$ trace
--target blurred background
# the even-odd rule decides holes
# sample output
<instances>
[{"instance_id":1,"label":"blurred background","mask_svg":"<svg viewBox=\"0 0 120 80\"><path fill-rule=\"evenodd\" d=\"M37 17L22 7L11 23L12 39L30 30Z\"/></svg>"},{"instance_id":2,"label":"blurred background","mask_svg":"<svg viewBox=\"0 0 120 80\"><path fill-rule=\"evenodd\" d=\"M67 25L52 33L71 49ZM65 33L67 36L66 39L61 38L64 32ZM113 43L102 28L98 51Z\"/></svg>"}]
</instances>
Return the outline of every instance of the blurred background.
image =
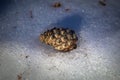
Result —
<instances>
[{"instance_id":1,"label":"blurred background","mask_svg":"<svg viewBox=\"0 0 120 80\"><path fill-rule=\"evenodd\" d=\"M120 4L120 0L0 0L0 80L120 80ZM49 29L53 28L54 26L58 27L62 27L69 28L75 31L77 35L79 40L77 44L78 45L77 49L65 53L54 50L53 48L44 44L39 41L40 34Z\"/></svg>"}]
</instances>

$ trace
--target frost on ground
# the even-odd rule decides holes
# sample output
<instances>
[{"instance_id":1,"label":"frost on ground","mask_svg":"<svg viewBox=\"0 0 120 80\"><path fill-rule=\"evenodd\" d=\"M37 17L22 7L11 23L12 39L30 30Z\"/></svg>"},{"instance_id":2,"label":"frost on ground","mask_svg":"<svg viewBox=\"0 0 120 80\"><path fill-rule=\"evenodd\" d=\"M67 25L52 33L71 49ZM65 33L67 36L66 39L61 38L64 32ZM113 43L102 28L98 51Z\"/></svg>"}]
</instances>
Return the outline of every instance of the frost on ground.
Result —
<instances>
[{"instance_id":1,"label":"frost on ground","mask_svg":"<svg viewBox=\"0 0 120 80\"><path fill-rule=\"evenodd\" d=\"M71 1L67 0L61 1L61 7L55 9L52 5L57 1L53 0L46 1L42 0L23 0L21 1L17 0L11 1L9 5L5 1L7 0L3 1L6 6L4 10L0 8L1 12L0 13L0 80L16 80L20 79L27 80L80 80L120 80L120 67L119 69L120 63L120 43L119 45L120 39L120 18L119 1L117 0L116 2L112 0L106 1L106 6L100 5L98 1L94 0L88 1L90 0L77 0ZM69 28L75 30L79 38L78 45L77 49L65 53L57 51L52 48L51 47L41 43L39 40L39 35L43 32L54 27L55 26ZM70 9L67 12L66 9ZM2 8L4 7L2 4Z\"/></svg>"}]
</instances>

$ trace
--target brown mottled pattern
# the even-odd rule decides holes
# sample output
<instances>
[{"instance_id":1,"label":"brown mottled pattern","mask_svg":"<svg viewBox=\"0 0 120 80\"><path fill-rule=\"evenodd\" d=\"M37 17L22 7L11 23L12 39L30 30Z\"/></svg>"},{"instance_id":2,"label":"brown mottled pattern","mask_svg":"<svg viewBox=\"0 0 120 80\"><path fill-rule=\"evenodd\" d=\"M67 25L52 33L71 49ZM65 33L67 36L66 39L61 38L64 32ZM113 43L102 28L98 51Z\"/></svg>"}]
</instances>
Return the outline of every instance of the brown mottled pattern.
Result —
<instances>
[{"instance_id":1,"label":"brown mottled pattern","mask_svg":"<svg viewBox=\"0 0 120 80\"><path fill-rule=\"evenodd\" d=\"M50 46L54 47L54 49L65 52L70 51L76 48L77 48L76 41L77 43L78 39L74 31L67 28L57 28L55 27L50 30L47 30L47 31L40 35L40 41L45 43L46 44L50 45Z\"/></svg>"}]
</instances>

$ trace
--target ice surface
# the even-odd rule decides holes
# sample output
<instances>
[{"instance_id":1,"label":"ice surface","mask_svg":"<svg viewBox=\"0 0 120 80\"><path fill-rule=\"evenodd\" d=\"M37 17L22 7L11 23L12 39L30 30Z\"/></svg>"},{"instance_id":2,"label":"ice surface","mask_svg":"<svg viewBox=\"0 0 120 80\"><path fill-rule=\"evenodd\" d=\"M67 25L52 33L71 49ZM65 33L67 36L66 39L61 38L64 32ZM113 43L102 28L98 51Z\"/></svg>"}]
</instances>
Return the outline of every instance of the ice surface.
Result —
<instances>
[{"instance_id":1,"label":"ice surface","mask_svg":"<svg viewBox=\"0 0 120 80\"><path fill-rule=\"evenodd\" d=\"M0 3L0 80L18 80L18 75L22 74L22 80L120 80L120 67L119 69L120 63L120 9L119 0L113 1L115 0L106 0L107 5L105 6L100 5L97 0L10 0L12 1L6 0L1 0ZM56 51L52 48L43 44L39 41L39 37L40 33L44 32L45 30L50 29L55 26L60 27L67 27L71 29L75 30L79 38L78 45L77 49L70 52L64 53ZM62 5L60 8L56 8L52 7L53 3L60 1ZM65 9L70 9L66 12Z\"/></svg>"}]
</instances>

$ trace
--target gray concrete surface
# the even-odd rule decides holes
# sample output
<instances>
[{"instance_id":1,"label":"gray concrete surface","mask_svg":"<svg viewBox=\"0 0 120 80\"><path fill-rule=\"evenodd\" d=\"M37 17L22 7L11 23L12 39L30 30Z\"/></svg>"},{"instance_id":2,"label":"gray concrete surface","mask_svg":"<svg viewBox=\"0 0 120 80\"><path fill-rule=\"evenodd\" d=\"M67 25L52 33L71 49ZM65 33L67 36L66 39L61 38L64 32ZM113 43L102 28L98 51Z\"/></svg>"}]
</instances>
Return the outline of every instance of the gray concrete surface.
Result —
<instances>
[{"instance_id":1,"label":"gray concrete surface","mask_svg":"<svg viewBox=\"0 0 120 80\"><path fill-rule=\"evenodd\" d=\"M106 6L103 6L98 3L98 0L2 0L0 3L0 80L120 80L120 9L119 0L106 0ZM52 48L43 44L39 40L39 35L46 30L51 28L54 26L63 27L67 27L71 29L75 30L79 38L78 46L77 49L67 53L64 53L56 51ZM55 8L51 6L57 1L61 2L62 6L59 8ZM64 9L70 9L67 11ZM32 17L30 16L32 11Z\"/></svg>"}]
</instances>

